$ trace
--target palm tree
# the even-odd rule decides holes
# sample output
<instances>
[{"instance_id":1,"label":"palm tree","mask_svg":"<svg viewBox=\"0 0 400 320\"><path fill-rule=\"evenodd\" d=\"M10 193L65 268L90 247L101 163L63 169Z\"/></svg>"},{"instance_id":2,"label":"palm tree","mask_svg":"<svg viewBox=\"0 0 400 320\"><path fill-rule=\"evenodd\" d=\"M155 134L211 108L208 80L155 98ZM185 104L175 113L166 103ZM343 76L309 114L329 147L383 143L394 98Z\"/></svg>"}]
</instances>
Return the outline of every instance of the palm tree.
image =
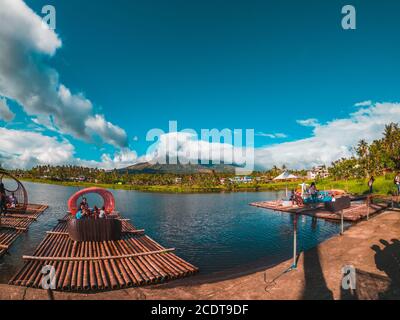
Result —
<instances>
[{"instance_id":1,"label":"palm tree","mask_svg":"<svg viewBox=\"0 0 400 320\"><path fill-rule=\"evenodd\" d=\"M394 123L390 123L390 124L385 126L383 142L384 151L386 152L389 158L393 161L396 168L397 170L400 166L400 129L398 124Z\"/></svg>"},{"instance_id":2,"label":"palm tree","mask_svg":"<svg viewBox=\"0 0 400 320\"><path fill-rule=\"evenodd\" d=\"M357 155L358 155L360 159L360 163L364 170L365 174L365 176L368 176L369 174L369 146L367 142L363 139L361 140L360 140L356 148Z\"/></svg>"}]
</instances>

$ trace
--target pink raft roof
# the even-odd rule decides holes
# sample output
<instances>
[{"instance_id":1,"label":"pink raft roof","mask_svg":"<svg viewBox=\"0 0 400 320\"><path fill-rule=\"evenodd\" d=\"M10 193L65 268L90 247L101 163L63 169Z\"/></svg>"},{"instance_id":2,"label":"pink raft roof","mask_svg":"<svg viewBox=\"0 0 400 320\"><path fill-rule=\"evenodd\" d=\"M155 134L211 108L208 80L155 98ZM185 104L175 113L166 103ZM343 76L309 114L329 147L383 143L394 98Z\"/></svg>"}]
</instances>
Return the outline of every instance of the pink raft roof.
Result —
<instances>
[{"instance_id":1,"label":"pink raft roof","mask_svg":"<svg viewBox=\"0 0 400 320\"><path fill-rule=\"evenodd\" d=\"M96 187L91 187L79 191L69 198L68 203L68 208L71 213L75 215L77 213L79 204L76 202L78 201L80 197L82 197L87 194L94 193L98 194L103 198L104 204L103 204L107 213L112 213L115 209L115 200L113 194L109 191L105 189Z\"/></svg>"}]
</instances>

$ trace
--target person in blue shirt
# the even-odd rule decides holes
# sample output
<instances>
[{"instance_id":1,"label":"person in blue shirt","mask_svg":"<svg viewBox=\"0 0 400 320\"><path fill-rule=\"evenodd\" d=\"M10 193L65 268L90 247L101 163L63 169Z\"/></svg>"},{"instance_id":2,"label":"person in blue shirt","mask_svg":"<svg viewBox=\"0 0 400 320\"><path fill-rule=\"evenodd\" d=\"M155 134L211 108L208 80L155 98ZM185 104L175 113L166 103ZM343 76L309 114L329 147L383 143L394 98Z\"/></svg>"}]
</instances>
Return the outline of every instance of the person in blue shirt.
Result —
<instances>
[{"instance_id":1,"label":"person in blue shirt","mask_svg":"<svg viewBox=\"0 0 400 320\"><path fill-rule=\"evenodd\" d=\"M79 220L82 218L82 211L80 210L76 213L75 217L78 221Z\"/></svg>"},{"instance_id":2,"label":"person in blue shirt","mask_svg":"<svg viewBox=\"0 0 400 320\"><path fill-rule=\"evenodd\" d=\"M84 216L84 207L85 206L81 205L79 210L78 211L75 216L76 219L79 220L83 218Z\"/></svg>"}]
</instances>

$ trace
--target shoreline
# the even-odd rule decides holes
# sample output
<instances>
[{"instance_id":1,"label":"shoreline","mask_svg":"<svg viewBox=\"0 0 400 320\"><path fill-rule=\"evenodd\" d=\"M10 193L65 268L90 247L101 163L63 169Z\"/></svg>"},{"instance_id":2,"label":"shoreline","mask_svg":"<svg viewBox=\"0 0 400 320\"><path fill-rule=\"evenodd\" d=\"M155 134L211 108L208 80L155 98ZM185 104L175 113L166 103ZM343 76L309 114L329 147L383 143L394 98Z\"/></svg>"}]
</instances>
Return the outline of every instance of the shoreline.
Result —
<instances>
[{"instance_id":1,"label":"shoreline","mask_svg":"<svg viewBox=\"0 0 400 320\"><path fill-rule=\"evenodd\" d=\"M22 178L21 176L20 180L24 182L38 183L42 184L81 188L92 187L100 187L108 189L145 192L154 193L177 194L198 194L250 192L283 191L287 189L290 190L298 187L300 181L279 182L275 182L259 184L237 185L233 188L229 188L223 185L211 187L192 187L184 185L151 185L147 186L120 184L111 184L84 182L77 182L59 181L40 179ZM359 196L367 194L367 188L364 181L357 180L345 181L341 180L337 181L322 180L317 183L321 190L336 189L342 189L352 195ZM384 180L377 189L375 194L380 195L387 195L391 190L391 185ZM308 184L312 181L305 180Z\"/></svg>"},{"instance_id":2,"label":"shoreline","mask_svg":"<svg viewBox=\"0 0 400 320\"><path fill-rule=\"evenodd\" d=\"M149 186L127 185L97 183L81 182L70 182L35 179L19 178L20 181L27 182L51 185L55 185L69 187L80 187L84 188L89 187L101 187L107 189L131 191L147 192L151 193L182 194L195 194L226 193L249 192L281 191L285 191L285 185L277 184L272 184L269 186L264 185L255 187L238 187L231 189L220 187L194 187L196 188L177 186L178 185L171 186L157 185Z\"/></svg>"},{"instance_id":3,"label":"shoreline","mask_svg":"<svg viewBox=\"0 0 400 320\"><path fill-rule=\"evenodd\" d=\"M396 257L392 258L394 252L399 255L400 240L397 238L400 233L400 210L388 210L368 220L358 223L346 230L343 236L338 235L331 238L311 249L299 254L297 269L287 272L292 263L291 259L272 266L262 266L256 267L242 266L243 270L234 274L218 277L213 279L213 275L198 276L156 285L102 292L91 293L53 292L54 299L58 300L75 299L83 300L87 299L108 300L114 299L135 300L165 300L186 299L190 300L201 299L227 299L231 300L240 299L276 300L321 299L400 299L400 289L397 278L390 272L395 265ZM0 299L23 300L45 300L49 298L45 290L11 286L0 284ZM357 290L352 293L345 291L341 288L342 278L342 268L347 265L353 265L357 274Z\"/></svg>"}]
</instances>

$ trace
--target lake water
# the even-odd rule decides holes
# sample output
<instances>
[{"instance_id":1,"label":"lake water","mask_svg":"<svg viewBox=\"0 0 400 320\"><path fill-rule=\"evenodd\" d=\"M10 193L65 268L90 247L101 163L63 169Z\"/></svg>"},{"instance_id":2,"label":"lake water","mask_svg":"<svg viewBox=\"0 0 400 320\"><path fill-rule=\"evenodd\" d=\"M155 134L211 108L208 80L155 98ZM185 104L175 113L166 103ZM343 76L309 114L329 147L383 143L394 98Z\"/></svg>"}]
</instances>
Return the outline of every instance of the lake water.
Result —
<instances>
[{"instance_id":1,"label":"lake water","mask_svg":"<svg viewBox=\"0 0 400 320\"><path fill-rule=\"evenodd\" d=\"M147 193L132 191L114 190L117 208L125 217L130 218L137 228L145 229L146 233L165 247L175 247L177 255L200 268L202 275L223 271L227 272L239 267L254 265L258 263L273 265L291 257L293 237L292 215L249 206L250 202L276 199L283 196L283 192L255 192L208 194L171 194ZM51 230L65 214L67 210L67 200L78 188L43 184L25 183L29 196L29 202L48 204L49 208L38 220L31 225L29 231L18 238L10 247L10 254L0 258L0 283L6 283L23 263L21 257L25 254L31 254L44 237L46 231ZM340 224L301 216L298 223L298 244L300 250L308 249L339 233ZM102 205L101 199L97 196L92 196L87 198L90 205Z\"/></svg>"}]
</instances>

